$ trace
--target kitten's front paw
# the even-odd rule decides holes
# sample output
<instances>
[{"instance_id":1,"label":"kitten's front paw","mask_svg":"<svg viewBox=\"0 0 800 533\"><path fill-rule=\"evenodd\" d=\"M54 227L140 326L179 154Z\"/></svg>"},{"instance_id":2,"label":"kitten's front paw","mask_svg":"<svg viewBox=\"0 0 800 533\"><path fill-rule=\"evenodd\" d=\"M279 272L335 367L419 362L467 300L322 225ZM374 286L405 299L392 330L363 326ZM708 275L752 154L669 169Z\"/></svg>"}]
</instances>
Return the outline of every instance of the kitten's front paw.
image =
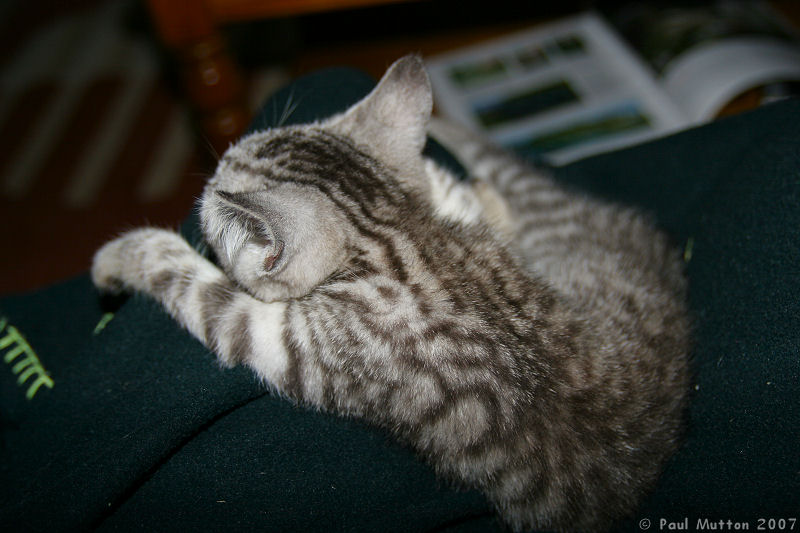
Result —
<instances>
[{"instance_id":1,"label":"kitten's front paw","mask_svg":"<svg viewBox=\"0 0 800 533\"><path fill-rule=\"evenodd\" d=\"M153 228L141 228L126 233L102 246L95 254L91 270L92 281L101 290L112 292L120 292L125 289L146 290L149 270L160 268L165 257L180 255L191 250L187 243L175 232Z\"/></svg>"},{"instance_id":2,"label":"kitten's front paw","mask_svg":"<svg viewBox=\"0 0 800 533\"><path fill-rule=\"evenodd\" d=\"M129 247L131 241L126 234L106 243L95 253L91 269L91 277L93 282L96 287L104 291L115 293L123 292L125 284L126 256L130 255Z\"/></svg>"}]
</instances>

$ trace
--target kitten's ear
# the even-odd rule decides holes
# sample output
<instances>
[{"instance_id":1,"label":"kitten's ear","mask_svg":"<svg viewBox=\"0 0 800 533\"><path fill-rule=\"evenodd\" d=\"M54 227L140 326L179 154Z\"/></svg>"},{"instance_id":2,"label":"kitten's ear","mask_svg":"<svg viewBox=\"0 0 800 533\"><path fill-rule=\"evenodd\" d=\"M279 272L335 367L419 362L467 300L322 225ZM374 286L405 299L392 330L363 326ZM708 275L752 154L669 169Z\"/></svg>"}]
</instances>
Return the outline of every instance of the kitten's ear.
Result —
<instances>
[{"instance_id":1,"label":"kitten's ear","mask_svg":"<svg viewBox=\"0 0 800 533\"><path fill-rule=\"evenodd\" d=\"M216 190L215 194L217 198L225 208L233 210L234 216L243 220L251 220L249 227L252 233L248 234L238 234L234 241L222 239L218 235L216 240L221 243L229 257L233 257L233 250L237 249L245 242L241 239L247 238L261 247L263 256L260 262L265 273L271 271L283 254L287 236L282 234L284 230L277 222L277 217L271 205L268 194L264 191L260 191L244 193L232 193ZM220 232L224 232L224 228L220 228ZM223 215L222 219L229 219Z\"/></svg>"},{"instance_id":2,"label":"kitten's ear","mask_svg":"<svg viewBox=\"0 0 800 533\"><path fill-rule=\"evenodd\" d=\"M260 191L245 193L232 193L216 189L215 193L217 197L226 206L240 212L242 214L254 219L261 220L265 219L264 203L262 197L269 198L264 193Z\"/></svg>"},{"instance_id":3,"label":"kitten's ear","mask_svg":"<svg viewBox=\"0 0 800 533\"><path fill-rule=\"evenodd\" d=\"M409 55L396 61L387 71L373 91L362 100L347 111L338 121L338 125L359 142L372 146L377 145L385 151L387 156L394 153L401 157L418 156L425 146L427 126L431 115L433 103L431 85L421 57Z\"/></svg>"}]
</instances>

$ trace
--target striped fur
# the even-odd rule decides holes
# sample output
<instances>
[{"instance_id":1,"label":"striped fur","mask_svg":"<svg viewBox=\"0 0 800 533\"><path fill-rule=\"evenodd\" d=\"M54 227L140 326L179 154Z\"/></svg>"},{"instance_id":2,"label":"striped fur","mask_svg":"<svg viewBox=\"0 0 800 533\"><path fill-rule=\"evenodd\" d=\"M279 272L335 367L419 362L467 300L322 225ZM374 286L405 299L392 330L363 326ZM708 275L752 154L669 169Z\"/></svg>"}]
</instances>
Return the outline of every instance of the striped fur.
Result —
<instances>
[{"instance_id":1,"label":"striped fur","mask_svg":"<svg viewBox=\"0 0 800 533\"><path fill-rule=\"evenodd\" d=\"M677 255L639 214L569 193L478 138L440 122L432 122L430 131L461 159L475 180L461 183L421 155L430 112L430 89L419 59L400 59L366 100L325 122L256 133L241 140L224 155L202 198L202 229L219 265L206 261L174 232L148 228L131 231L101 248L91 270L96 285L107 290L140 290L160 300L172 315L227 364L246 364L278 392L306 405L361 418L387 429L418 452L446 479L482 489L512 529L599 530L633 510L677 445L687 390L688 323L683 303L685 288Z\"/></svg>"}]
</instances>

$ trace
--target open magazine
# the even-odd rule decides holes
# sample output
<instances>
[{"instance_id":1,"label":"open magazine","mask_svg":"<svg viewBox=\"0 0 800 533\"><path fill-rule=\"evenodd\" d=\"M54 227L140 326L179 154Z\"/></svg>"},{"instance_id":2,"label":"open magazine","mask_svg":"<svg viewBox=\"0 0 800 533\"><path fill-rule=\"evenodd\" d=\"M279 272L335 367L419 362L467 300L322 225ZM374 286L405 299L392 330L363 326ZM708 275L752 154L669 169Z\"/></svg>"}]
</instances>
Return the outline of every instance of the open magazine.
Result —
<instances>
[{"instance_id":1,"label":"open magazine","mask_svg":"<svg viewBox=\"0 0 800 533\"><path fill-rule=\"evenodd\" d=\"M641 142L714 118L727 103L749 89L768 87L779 94L788 84L800 82L800 47L791 30L766 10L751 4L722 2L734 6L670 13L643 8L623 13L616 20L620 32L598 13L586 13L430 59L428 65L439 113L483 133L499 143L529 157L543 158L556 166L597 153Z\"/></svg>"}]
</instances>

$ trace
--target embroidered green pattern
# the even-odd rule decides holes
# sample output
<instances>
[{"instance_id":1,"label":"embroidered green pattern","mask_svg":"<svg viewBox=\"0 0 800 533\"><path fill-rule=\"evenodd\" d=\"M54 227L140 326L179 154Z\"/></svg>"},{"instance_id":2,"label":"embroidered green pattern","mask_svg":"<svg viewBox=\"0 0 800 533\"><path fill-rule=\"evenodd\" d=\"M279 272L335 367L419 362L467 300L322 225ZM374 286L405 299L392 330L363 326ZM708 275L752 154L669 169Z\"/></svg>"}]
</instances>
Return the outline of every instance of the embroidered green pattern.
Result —
<instances>
[{"instance_id":1,"label":"embroidered green pattern","mask_svg":"<svg viewBox=\"0 0 800 533\"><path fill-rule=\"evenodd\" d=\"M6 364L14 364L11 368L12 373L18 376L17 380L18 386L27 382L32 376L36 378L28 384L26 397L29 401L33 398L41 386L53 389L54 381L45 370L36 354L26 340L15 327L9 324L7 318L3 317L0 320L0 335L6 334L0 338L0 352L8 350L2 358Z\"/></svg>"},{"instance_id":2,"label":"embroidered green pattern","mask_svg":"<svg viewBox=\"0 0 800 533\"><path fill-rule=\"evenodd\" d=\"M114 317L114 313L108 312L103 314L97 325L95 327L93 331L93 335L98 335Z\"/></svg>"},{"instance_id":3,"label":"embroidered green pattern","mask_svg":"<svg viewBox=\"0 0 800 533\"><path fill-rule=\"evenodd\" d=\"M684 250L683 257L684 262L688 263L691 260L693 251L694 243L694 237L690 236L687 240Z\"/></svg>"}]
</instances>

